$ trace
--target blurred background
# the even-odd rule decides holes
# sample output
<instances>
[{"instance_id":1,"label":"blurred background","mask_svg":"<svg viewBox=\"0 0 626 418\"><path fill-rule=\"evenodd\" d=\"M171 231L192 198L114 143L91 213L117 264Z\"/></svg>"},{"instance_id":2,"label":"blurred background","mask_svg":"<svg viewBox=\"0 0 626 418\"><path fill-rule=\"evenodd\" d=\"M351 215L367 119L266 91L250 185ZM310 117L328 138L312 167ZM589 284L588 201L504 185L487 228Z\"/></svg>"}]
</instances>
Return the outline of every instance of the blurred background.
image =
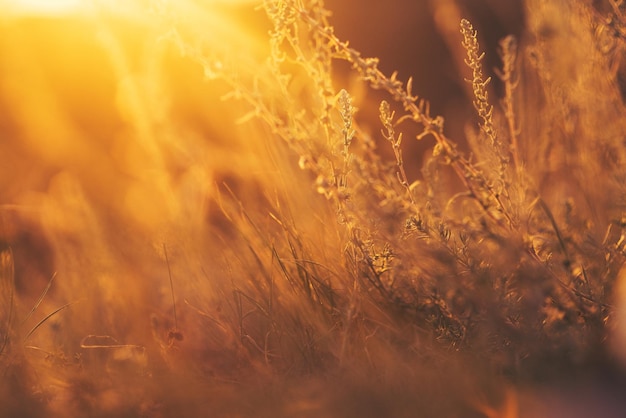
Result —
<instances>
[{"instance_id":1,"label":"blurred background","mask_svg":"<svg viewBox=\"0 0 626 418\"><path fill-rule=\"evenodd\" d=\"M32 207L36 194L47 192L59 173L69 171L78 178L91 198L113 213L129 206L142 223L157 222L175 202L165 196L170 192L154 175L160 171L169 173L174 165L195 164L173 137L179 136L194 137L195 145L184 146L212 154L212 171L222 176L236 175L231 159L243 150L230 135L236 129L225 116L241 112L220 104L219 96L227 91L205 81L202 68L159 39L166 35L153 14L144 12L160 2L106 2L97 20L87 2L79 0L2 0L0 16L0 151L3 163L0 169L0 204L5 206L0 234L6 242L21 242L42 254L35 263L26 263L18 274L48 277L52 268L43 243L38 242L34 228L18 226L27 216L18 207ZM331 22L339 36L365 55L380 58L380 68L388 74L397 71L401 80L413 77L413 92L431 103L431 114L444 116L447 135L463 144L465 123L475 123L465 68L457 57L462 56L458 23L461 17L469 18L478 29L487 73L499 64L497 41L509 34L519 35L525 22L521 1L471 0L458 5L452 0L390 0L386 1L328 0L326 6L332 11ZM207 18L206 32L237 38L242 49L257 50L268 28L263 11L251 8L248 0L231 2L212 1L207 9L216 16ZM371 133L379 130L377 113L382 94L367 93L346 75L348 69L337 63L337 83L351 92L359 109L357 118ZM412 141L410 131L405 133L404 154L410 180L420 177L421 157L433 143ZM160 137L159 150L149 145L148 137ZM198 144L207 138L215 145L210 151ZM163 208L150 204L155 198L164 201ZM391 149L384 144L380 152L390 155ZM178 162L167 161L167 156L178 155ZM18 264L21 256L19 250L15 251ZM130 141L137 135L145 140Z\"/></svg>"}]
</instances>

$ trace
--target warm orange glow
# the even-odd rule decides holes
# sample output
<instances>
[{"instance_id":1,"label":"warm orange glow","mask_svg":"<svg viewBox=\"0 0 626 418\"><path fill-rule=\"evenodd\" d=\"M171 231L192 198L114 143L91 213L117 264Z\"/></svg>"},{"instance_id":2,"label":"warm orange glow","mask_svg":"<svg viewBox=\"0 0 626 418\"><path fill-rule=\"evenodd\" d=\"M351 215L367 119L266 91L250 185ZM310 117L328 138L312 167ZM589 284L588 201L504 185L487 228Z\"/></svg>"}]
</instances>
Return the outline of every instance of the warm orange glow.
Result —
<instances>
[{"instance_id":1,"label":"warm orange glow","mask_svg":"<svg viewBox=\"0 0 626 418\"><path fill-rule=\"evenodd\" d=\"M626 199L625 88L612 80L625 74L626 15L612 11L615 28L592 22L586 9L574 17L562 0L528 0L528 28L521 43L506 37L499 55L484 25L460 19L474 9L451 0L393 0L385 2L350 0L0 0L0 416L137 416L153 418L188 416L478 416L516 418L530 396L515 385L559 374L606 350L626 365ZM413 36L399 35L404 25L420 29ZM597 38L604 34L609 51L598 51Z\"/></svg>"}]
</instances>

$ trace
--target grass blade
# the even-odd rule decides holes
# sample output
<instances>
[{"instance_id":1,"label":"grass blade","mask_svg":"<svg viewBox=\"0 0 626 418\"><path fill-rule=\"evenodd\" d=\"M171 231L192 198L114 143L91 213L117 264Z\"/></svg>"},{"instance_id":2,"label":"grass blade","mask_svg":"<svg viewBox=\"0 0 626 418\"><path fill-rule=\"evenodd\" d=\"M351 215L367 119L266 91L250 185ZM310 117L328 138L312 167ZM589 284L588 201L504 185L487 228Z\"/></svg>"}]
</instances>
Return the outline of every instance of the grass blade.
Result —
<instances>
[{"instance_id":1,"label":"grass blade","mask_svg":"<svg viewBox=\"0 0 626 418\"><path fill-rule=\"evenodd\" d=\"M47 315L32 328L28 333L23 340L24 342L42 325L50 318L59 312L67 308L76 302L70 302L58 308L52 312Z\"/></svg>"},{"instance_id":2,"label":"grass blade","mask_svg":"<svg viewBox=\"0 0 626 418\"><path fill-rule=\"evenodd\" d=\"M23 323L25 323L32 315L37 309L40 305L51 287L52 283L56 277L57 272L54 272L47 284L45 288L36 302L31 309L22 322Z\"/></svg>"}]
</instances>

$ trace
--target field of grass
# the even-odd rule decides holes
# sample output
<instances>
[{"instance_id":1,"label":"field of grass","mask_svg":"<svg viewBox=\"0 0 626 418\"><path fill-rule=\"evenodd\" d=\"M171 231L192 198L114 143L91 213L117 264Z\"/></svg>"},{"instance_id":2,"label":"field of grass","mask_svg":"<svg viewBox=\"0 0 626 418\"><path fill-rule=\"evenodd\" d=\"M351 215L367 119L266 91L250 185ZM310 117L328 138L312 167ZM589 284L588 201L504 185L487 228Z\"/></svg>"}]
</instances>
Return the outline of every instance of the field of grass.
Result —
<instances>
[{"instance_id":1,"label":"field of grass","mask_svg":"<svg viewBox=\"0 0 626 418\"><path fill-rule=\"evenodd\" d=\"M452 0L423 2L420 16L433 33L388 46L420 72L412 76L364 54L340 35L357 22L336 18L322 0L205 1L195 0L96 2L66 15L0 15L0 266L0 417L458 417L619 416L626 363L626 117L626 3L621 0L526 0L507 16L497 2L477 1L483 9ZM400 24L396 9L389 28L362 21L363 42ZM437 97L425 97L418 87L432 90Z\"/></svg>"}]
</instances>

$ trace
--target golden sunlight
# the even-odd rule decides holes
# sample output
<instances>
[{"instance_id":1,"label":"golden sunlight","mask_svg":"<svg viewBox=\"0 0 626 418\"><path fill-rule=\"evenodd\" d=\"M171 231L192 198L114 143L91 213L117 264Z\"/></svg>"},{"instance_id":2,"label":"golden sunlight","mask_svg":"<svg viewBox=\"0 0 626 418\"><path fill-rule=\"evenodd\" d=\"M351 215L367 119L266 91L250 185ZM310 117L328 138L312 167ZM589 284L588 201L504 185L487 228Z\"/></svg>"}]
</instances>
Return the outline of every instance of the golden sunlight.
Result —
<instances>
[{"instance_id":1,"label":"golden sunlight","mask_svg":"<svg viewBox=\"0 0 626 418\"><path fill-rule=\"evenodd\" d=\"M626 390L626 117L626 0L596 0L606 7L591 8L589 0L474 0L392 0L384 2L349 0L0 0L0 417L274 417L481 416L508 418L576 415L556 410L570 404L591 417L599 399L603 417L621 416L626 404L619 395Z\"/></svg>"},{"instance_id":2,"label":"golden sunlight","mask_svg":"<svg viewBox=\"0 0 626 418\"><path fill-rule=\"evenodd\" d=\"M11 14L26 15L63 15L74 14L81 11L88 3L83 0L0 0L0 5L4 12Z\"/></svg>"}]
</instances>

